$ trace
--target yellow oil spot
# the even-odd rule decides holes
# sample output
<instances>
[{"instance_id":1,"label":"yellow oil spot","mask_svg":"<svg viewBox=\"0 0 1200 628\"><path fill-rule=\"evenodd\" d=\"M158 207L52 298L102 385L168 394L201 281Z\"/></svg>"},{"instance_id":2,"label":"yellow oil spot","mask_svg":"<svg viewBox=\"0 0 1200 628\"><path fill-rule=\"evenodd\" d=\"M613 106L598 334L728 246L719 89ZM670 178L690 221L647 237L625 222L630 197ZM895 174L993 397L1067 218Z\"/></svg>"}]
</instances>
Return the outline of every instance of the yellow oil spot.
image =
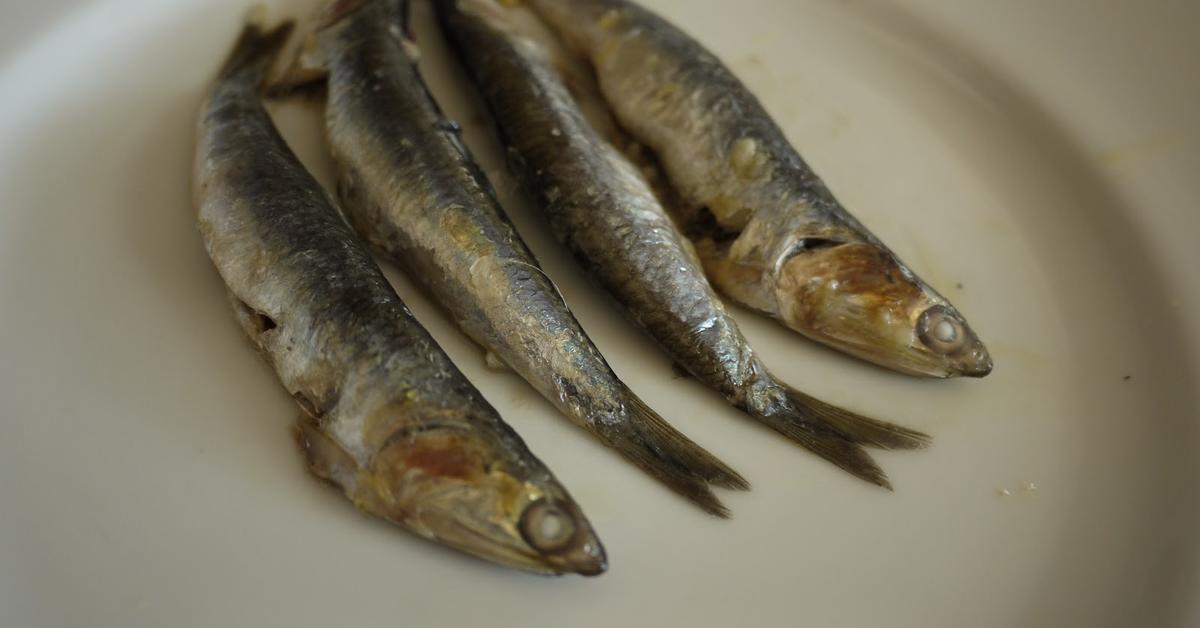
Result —
<instances>
[{"instance_id":1,"label":"yellow oil spot","mask_svg":"<svg viewBox=\"0 0 1200 628\"><path fill-rule=\"evenodd\" d=\"M1158 158L1162 158L1172 148L1176 141L1172 136L1161 133L1135 141L1110 147L1098 153L1099 160L1105 167L1115 170L1119 170L1127 166L1137 165L1145 161L1152 161Z\"/></svg>"},{"instance_id":2,"label":"yellow oil spot","mask_svg":"<svg viewBox=\"0 0 1200 628\"><path fill-rule=\"evenodd\" d=\"M418 399L418 392L414 389L410 389L405 392L405 397L408 401L413 402Z\"/></svg>"},{"instance_id":3,"label":"yellow oil spot","mask_svg":"<svg viewBox=\"0 0 1200 628\"><path fill-rule=\"evenodd\" d=\"M541 497L541 490L517 480L501 469L493 469L489 474L489 485L495 492L495 504L502 519L516 520L520 515L519 509L524 505ZM532 497L525 497L529 490L533 490Z\"/></svg>"},{"instance_id":4,"label":"yellow oil spot","mask_svg":"<svg viewBox=\"0 0 1200 628\"><path fill-rule=\"evenodd\" d=\"M739 177L747 180L757 178L761 176L767 164L767 156L759 148L757 140L748 137L737 140L731 149L730 156L730 164L735 174Z\"/></svg>"},{"instance_id":5,"label":"yellow oil spot","mask_svg":"<svg viewBox=\"0 0 1200 628\"><path fill-rule=\"evenodd\" d=\"M679 91L680 87L678 83L668 82L659 87L654 94L657 99L664 100L669 98L674 95Z\"/></svg>"},{"instance_id":6,"label":"yellow oil spot","mask_svg":"<svg viewBox=\"0 0 1200 628\"><path fill-rule=\"evenodd\" d=\"M475 253L481 256L486 256L494 252L496 245L483 237L478 227L470 218L461 206L455 205L445 208L441 216L440 223L443 235L449 237L461 251Z\"/></svg>"},{"instance_id":7,"label":"yellow oil spot","mask_svg":"<svg viewBox=\"0 0 1200 628\"><path fill-rule=\"evenodd\" d=\"M608 30L614 27L620 22L621 16L619 9L610 9L603 14L599 20L598 23L601 29Z\"/></svg>"},{"instance_id":8,"label":"yellow oil spot","mask_svg":"<svg viewBox=\"0 0 1200 628\"><path fill-rule=\"evenodd\" d=\"M743 203L737 199L724 194L720 194L709 200L708 206L719 224L725 227L737 228L745 224L749 212Z\"/></svg>"}]
</instances>

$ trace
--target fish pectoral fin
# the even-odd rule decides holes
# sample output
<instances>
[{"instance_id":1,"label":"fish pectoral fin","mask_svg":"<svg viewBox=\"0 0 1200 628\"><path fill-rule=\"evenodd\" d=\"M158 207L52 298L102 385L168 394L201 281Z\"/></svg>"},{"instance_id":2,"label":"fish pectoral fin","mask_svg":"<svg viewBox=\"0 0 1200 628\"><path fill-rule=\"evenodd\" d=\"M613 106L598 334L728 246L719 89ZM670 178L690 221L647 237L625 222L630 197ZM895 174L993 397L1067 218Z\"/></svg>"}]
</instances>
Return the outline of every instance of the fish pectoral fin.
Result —
<instances>
[{"instance_id":1,"label":"fish pectoral fin","mask_svg":"<svg viewBox=\"0 0 1200 628\"><path fill-rule=\"evenodd\" d=\"M510 372L513 370L497 355L491 351L486 351L484 357L485 365L491 370L499 372Z\"/></svg>"},{"instance_id":2,"label":"fish pectoral fin","mask_svg":"<svg viewBox=\"0 0 1200 628\"><path fill-rule=\"evenodd\" d=\"M689 379L693 377L689 370L679 362L671 362L671 369L675 379Z\"/></svg>"},{"instance_id":3,"label":"fish pectoral fin","mask_svg":"<svg viewBox=\"0 0 1200 628\"><path fill-rule=\"evenodd\" d=\"M695 243L706 275L712 285L718 292L747 307L769 315L775 315L778 309L774 294L765 287L763 279L764 271L762 265L738 258L727 248L709 241L700 241Z\"/></svg>"},{"instance_id":4,"label":"fish pectoral fin","mask_svg":"<svg viewBox=\"0 0 1200 628\"><path fill-rule=\"evenodd\" d=\"M310 416L302 413L295 429L295 438L300 447L310 471L318 478L349 491L353 489L353 479L357 475L358 466L353 457L335 441L324 433Z\"/></svg>"}]
</instances>

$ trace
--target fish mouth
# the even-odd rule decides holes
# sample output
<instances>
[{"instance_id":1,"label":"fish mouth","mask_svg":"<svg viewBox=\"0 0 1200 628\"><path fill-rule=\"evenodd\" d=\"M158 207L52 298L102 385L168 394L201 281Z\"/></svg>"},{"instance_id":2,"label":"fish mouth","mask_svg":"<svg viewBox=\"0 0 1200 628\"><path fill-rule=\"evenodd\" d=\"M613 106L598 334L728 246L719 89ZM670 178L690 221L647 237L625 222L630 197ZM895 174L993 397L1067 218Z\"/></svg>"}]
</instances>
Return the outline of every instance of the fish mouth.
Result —
<instances>
[{"instance_id":1,"label":"fish mouth","mask_svg":"<svg viewBox=\"0 0 1200 628\"><path fill-rule=\"evenodd\" d=\"M915 323L916 336L921 345L931 353L942 357L946 366L946 377L960 376L981 378L989 374L993 368L993 361L988 351L960 314L948 305L936 304L921 312Z\"/></svg>"},{"instance_id":2,"label":"fish mouth","mask_svg":"<svg viewBox=\"0 0 1200 628\"><path fill-rule=\"evenodd\" d=\"M981 356L971 362L970 365L959 370L957 374L961 376L975 378L982 378L987 376L993 371L994 365L993 361L990 355L982 345L980 345Z\"/></svg>"}]
</instances>

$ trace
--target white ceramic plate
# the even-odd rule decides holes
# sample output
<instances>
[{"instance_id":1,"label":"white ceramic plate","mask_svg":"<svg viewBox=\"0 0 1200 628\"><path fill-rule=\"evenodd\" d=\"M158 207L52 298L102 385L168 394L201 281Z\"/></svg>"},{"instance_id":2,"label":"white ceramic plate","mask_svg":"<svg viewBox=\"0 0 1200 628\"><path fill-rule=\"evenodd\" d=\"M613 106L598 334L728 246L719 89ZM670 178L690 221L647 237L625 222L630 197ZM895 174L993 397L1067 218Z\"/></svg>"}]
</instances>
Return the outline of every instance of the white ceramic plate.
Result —
<instances>
[{"instance_id":1,"label":"white ceramic plate","mask_svg":"<svg viewBox=\"0 0 1200 628\"><path fill-rule=\"evenodd\" d=\"M1179 626L1200 621L1197 581L1197 358L1200 354L1200 212L1199 4L1066 0L1058 2L648 0L716 50L755 89L801 150L848 206L964 311L994 352L996 372L983 381L923 381L889 373L823 350L750 313L735 313L770 366L815 395L928 431L937 439L928 451L878 455L897 487L891 494L856 481L743 418L694 382L674 378L666 360L586 281L505 177L479 109L468 100L422 5L418 21L428 77L496 181L516 222L617 371L666 417L743 472L756 486L752 493L723 495L736 514L732 522L706 517L569 426L516 377L487 371L480 356L407 281L393 274L399 291L452 356L581 501L608 547L612 570L600 579L533 577L468 559L361 516L341 497L310 480L290 439L293 403L241 338L194 229L189 189L193 123L202 91L232 41L245 6L241 0L4 3L0 37L0 626L21 626L565 626ZM277 108L278 121L305 160L329 182L313 108Z\"/></svg>"}]
</instances>

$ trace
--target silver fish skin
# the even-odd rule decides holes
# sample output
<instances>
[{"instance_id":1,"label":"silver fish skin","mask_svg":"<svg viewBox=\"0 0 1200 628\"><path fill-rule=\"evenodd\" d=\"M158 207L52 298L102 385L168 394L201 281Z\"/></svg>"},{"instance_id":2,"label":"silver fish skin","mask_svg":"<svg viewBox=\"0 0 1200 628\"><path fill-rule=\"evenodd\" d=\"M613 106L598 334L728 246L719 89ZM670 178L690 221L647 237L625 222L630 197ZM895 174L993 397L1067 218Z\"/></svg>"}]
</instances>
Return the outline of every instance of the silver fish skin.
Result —
<instances>
[{"instance_id":1,"label":"silver fish skin","mask_svg":"<svg viewBox=\"0 0 1200 628\"><path fill-rule=\"evenodd\" d=\"M501 209L491 187L461 141L458 126L445 118L424 84L416 66L417 46L402 27L409 3L392 0L363 0L331 4L307 49L327 76L327 137L339 169L339 192L350 220L359 233L430 292L466 334L527 381L569 419L657 479L709 512L723 517L729 514L709 486L748 489L740 475L669 425L621 382L595 347Z\"/></svg>"},{"instance_id":2,"label":"silver fish skin","mask_svg":"<svg viewBox=\"0 0 1200 628\"><path fill-rule=\"evenodd\" d=\"M542 574L574 572L592 576L606 570L605 552L579 506L413 318L319 184L306 171L275 129L259 97L264 70L287 36L291 23L269 30L253 22L247 26L205 102L199 117L192 194L205 247L224 281L240 326L301 407L296 436L312 473L340 488L362 512L388 520L418 535L499 564Z\"/></svg>"},{"instance_id":3,"label":"silver fish skin","mask_svg":"<svg viewBox=\"0 0 1200 628\"><path fill-rule=\"evenodd\" d=\"M696 246L711 281L727 296L835 349L901 372L931 377L986 376L992 369L992 358L960 312L916 274L841 205L817 174L808 166L758 100L712 52L666 20L628 0L533 0L529 1L561 38L590 61L603 94L622 127L654 154L682 205L669 209Z\"/></svg>"},{"instance_id":4,"label":"silver fish skin","mask_svg":"<svg viewBox=\"0 0 1200 628\"><path fill-rule=\"evenodd\" d=\"M553 230L595 278L682 368L719 393L731 404L854 475L886 487L886 477L860 445L900 449L924 446L929 438L917 432L863 417L824 403L781 383L760 361L708 283L697 261L639 170L591 126L563 81L555 60L540 43L513 26L511 13L490 0L450 0L437 4L441 21L492 112L515 173L543 210Z\"/></svg>"}]
</instances>

